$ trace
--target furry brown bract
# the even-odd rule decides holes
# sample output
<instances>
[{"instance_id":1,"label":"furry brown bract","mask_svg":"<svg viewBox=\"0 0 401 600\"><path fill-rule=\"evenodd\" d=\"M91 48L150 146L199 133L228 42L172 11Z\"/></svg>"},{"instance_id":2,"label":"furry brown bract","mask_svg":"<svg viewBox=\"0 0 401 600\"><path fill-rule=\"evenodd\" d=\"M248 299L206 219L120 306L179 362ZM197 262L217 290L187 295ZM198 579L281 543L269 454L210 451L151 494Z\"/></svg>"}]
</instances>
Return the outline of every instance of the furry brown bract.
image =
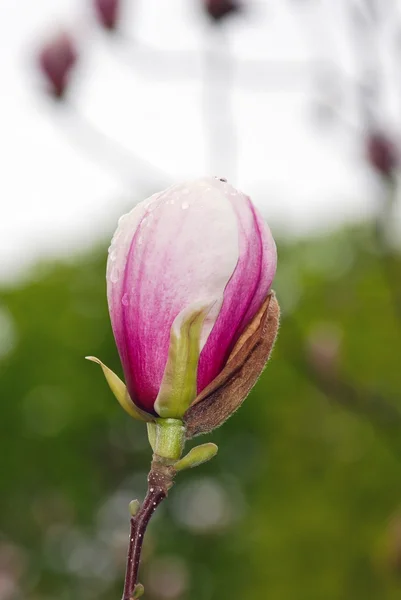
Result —
<instances>
[{"instance_id":1,"label":"furry brown bract","mask_svg":"<svg viewBox=\"0 0 401 600\"><path fill-rule=\"evenodd\" d=\"M271 292L254 318L238 340L223 370L198 396L184 415L187 439L209 432L223 424L239 407L245 399L261 374L270 356L277 335L279 324L280 309L275 294Z\"/></svg>"}]
</instances>

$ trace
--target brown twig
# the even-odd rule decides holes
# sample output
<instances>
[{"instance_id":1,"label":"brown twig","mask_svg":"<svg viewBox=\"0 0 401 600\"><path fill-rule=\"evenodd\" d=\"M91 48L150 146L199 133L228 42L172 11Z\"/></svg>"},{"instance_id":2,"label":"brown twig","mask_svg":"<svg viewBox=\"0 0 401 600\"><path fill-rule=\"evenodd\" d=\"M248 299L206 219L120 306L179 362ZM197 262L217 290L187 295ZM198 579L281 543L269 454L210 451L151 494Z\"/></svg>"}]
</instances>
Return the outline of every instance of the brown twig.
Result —
<instances>
[{"instance_id":1,"label":"brown twig","mask_svg":"<svg viewBox=\"0 0 401 600\"><path fill-rule=\"evenodd\" d=\"M394 175L382 178L385 189L384 197L382 199L382 209L375 222L375 237L378 250L380 255L383 277L387 285L393 306L394 312L400 326L401 324L401 291L398 285L399 269L395 252L391 247L388 240L389 234L388 229L392 216L392 210L396 200L397 192L397 186L396 179Z\"/></svg>"},{"instance_id":2,"label":"brown twig","mask_svg":"<svg viewBox=\"0 0 401 600\"><path fill-rule=\"evenodd\" d=\"M166 187L172 183L170 177L164 170L148 161L129 149L100 129L85 116L77 105L66 99L61 106L53 104L55 109L53 115L60 130L66 135L68 140L82 152L86 154L94 161L107 168L110 172L114 172L129 188L140 187L146 190L155 190Z\"/></svg>"},{"instance_id":3,"label":"brown twig","mask_svg":"<svg viewBox=\"0 0 401 600\"><path fill-rule=\"evenodd\" d=\"M305 338L294 316L287 316L285 327L291 331L291 346L287 345L287 354L290 365L295 369L321 392L332 402L359 416L366 418L377 431L383 434L383 439L398 459L400 455L400 446L399 442L401 427L401 412L397 405L397 398L387 398L378 392L366 388L360 389L350 382L343 379L337 371L325 373L313 366L307 358Z\"/></svg>"},{"instance_id":4,"label":"brown twig","mask_svg":"<svg viewBox=\"0 0 401 600\"><path fill-rule=\"evenodd\" d=\"M288 90L297 90L299 86L307 77L311 68L318 68L322 70L336 69L336 78L348 81L345 73L340 72L336 65L330 61L318 59L303 60L256 58L246 58L239 56L235 58L236 66L236 87L252 91L266 90L270 92ZM190 50L182 50L160 49L122 32L113 39L119 43L114 46L123 62L130 67L134 66L142 74L149 78L183 80L190 81L201 77L201 67L198 52ZM213 26L211 34L220 32L215 31L223 28Z\"/></svg>"},{"instance_id":5,"label":"brown twig","mask_svg":"<svg viewBox=\"0 0 401 600\"><path fill-rule=\"evenodd\" d=\"M233 117L232 96L236 63L229 46L229 38L223 33L222 28L215 27L208 30L204 55L203 107L207 138L209 163L211 172L216 175L225 177L234 182L236 178L237 144L236 123Z\"/></svg>"},{"instance_id":6,"label":"brown twig","mask_svg":"<svg viewBox=\"0 0 401 600\"><path fill-rule=\"evenodd\" d=\"M168 464L155 454L152 464L150 472L148 476L148 487L147 494L143 503L136 515L131 517L130 526L130 532L124 588L122 600L132 600L135 596L135 589L138 583L138 575L142 549L144 537L147 527L154 512L159 505L166 497L170 488L173 484L173 480L175 473L173 467Z\"/></svg>"}]
</instances>

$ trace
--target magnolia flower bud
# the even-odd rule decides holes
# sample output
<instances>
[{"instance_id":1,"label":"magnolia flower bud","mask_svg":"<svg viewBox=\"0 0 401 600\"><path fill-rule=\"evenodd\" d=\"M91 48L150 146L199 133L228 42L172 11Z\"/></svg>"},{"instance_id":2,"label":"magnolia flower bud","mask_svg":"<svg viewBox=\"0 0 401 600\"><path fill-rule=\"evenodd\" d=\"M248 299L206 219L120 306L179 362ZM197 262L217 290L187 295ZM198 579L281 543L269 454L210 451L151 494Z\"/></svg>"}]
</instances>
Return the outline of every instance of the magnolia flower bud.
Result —
<instances>
[{"instance_id":1,"label":"magnolia flower bud","mask_svg":"<svg viewBox=\"0 0 401 600\"><path fill-rule=\"evenodd\" d=\"M110 247L107 269L107 290L112 327L122 363L127 388L115 374L102 365L106 378L123 407L137 418L150 420L161 417L174 425L183 421L187 428L187 437L210 430L222 423L241 403L259 376L268 358L278 328L278 305L270 289L276 268L276 247L270 231L248 197L235 189L223 179L209 178L170 187L139 204L127 215L121 218Z\"/></svg>"},{"instance_id":2,"label":"magnolia flower bud","mask_svg":"<svg viewBox=\"0 0 401 600\"><path fill-rule=\"evenodd\" d=\"M374 169L381 175L385 177L391 177L398 166L399 162L399 158L397 148L389 137L378 131L369 134L366 141L366 151L368 160L373 169Z\"/></svg>"},{"instance_id":3,"label":"magnolia flower bud","mask_svg":"<svg viewBox=\"0 0 401 600\"><path fill-rule=\"evenodd\" d=\"M236 0L203 0L205 9L208 14L213 20L217 22L223 19L232 13L238 12L242 8Z\"/></svg>"},{"instance_id":4,"label":"magnolia flower bud","mask_svg":"<svg viewBox=\"0 0 401 600\"><path fill-rule=\"evenodd\" d=\"M43 46L39 54L39 64L42 72L49 84L51 93L58 98L63 98L68 85L68 80L72 69L76 63L78 56L74 41L67 33L61 32L54 37Z\"/></svg>"},{"instance_id":5,"label":"magnolia flower bud","mask_svg":"<svg viewBox=\"0 0 401 600\"><path fill-rule=\"evenodd\" d=\"M94 7L98 18L101 25L105 28L109 30L114 30L117 24L120 8L120 0L94 0Z\"/></svg>"}]
</instances>

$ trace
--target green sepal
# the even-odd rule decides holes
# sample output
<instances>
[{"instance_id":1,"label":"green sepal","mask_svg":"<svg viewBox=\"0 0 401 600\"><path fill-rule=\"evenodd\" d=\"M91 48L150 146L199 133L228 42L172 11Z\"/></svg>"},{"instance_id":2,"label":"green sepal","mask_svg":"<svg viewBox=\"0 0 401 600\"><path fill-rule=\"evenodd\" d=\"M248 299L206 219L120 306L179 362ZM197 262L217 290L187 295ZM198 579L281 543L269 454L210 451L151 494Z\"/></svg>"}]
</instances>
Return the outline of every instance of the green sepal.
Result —
<instances>
[{"instance_id":1,"label":"green sepal","mask_svg":"<svg viewBox=\"0 0 401 600\"><path fill-rule=\"evenodd\" d=\"M209 308L202 307L191 311L181 322L178 333L176 323L171 327L169 351L162 382L154 407L156 412L163 418L169 418L180 419L184 414L197 395L197 373L200 351L200 339L203 324Z\"/></svg>"},{"instance_id":2,"label":"green sepal","mask_svg":"<svg viewBox=\"0 0 401 600\"><path fill-rule=\"evenodd\" d=\"M148 422L147 425L147 429L149 442L153 452L155 452L156 446L157 426L155 422Z\"/></svg>"},{"instance_id":3,"label":"green sepal","mask_svg":"<svg viewBox=\"0 0 401 600\"><path fill-rule=\"evenodd\" d=\"M92 356L88 356L84 358L100 365L109 386L114 395L124 410L132 417L138 420L149 422L154 420L154 417L138 408L131 399L125 384L116 374L97 358Z\"/></svg>"},{"instance_id":4,"label":"green sepal","mask_svg":"<svg viewBox=\"0 0 401 600\"><path fill-rule=\"evenodd\" d=\"M218 452L218 448L216 444L212 443L206 443L191 449L188 454L174 464L175 471L180 471L195 467L208 461L212 459Z\"/></svg>"},{"instance_id":5,"label":"green sepal","mask_svg":"<svg viewBox=\"0 0 401 600\"><path fill-rule=\"evenodd\" d=\"M132 600L136 600L142 596L143 596L144 592L144 586L141 584L139 583L135 585L135 586L132 597Z\"/></svg>"}]
</instances>

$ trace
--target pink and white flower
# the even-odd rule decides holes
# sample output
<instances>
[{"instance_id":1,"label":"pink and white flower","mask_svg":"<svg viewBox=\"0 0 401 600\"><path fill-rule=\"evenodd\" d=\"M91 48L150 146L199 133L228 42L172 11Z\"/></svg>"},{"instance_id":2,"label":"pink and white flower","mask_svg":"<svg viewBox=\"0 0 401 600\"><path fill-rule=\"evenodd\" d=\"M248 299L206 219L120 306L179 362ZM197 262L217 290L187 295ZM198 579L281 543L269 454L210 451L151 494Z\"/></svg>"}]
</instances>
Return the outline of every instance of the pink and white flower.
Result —
<instances>
[{"instance_id":1,"label":"pink and white flower","mask_svg":"<svg viewBox=\"0 0 401 600\"><path fill-rule=\"evenodd\" d=\"M191 343L196 344L187 351L188 367L174 373L178 382L188 375L183 371L192 369L194 385L189 403L222 371L236 342L268 296L276 268L276 246L270 231L249 198L222 179L206 178L172 186L142 202L121 218L110 247L107 268L107 293L112 326L124 373L130 401L147 414L167 416L160 411L158 401L171 380L171 361L176 360L177 352L172 354L173 340L178 340L184 350ZM191 334L197 324L197 335Z\"/></svg>"}]
</instances>

